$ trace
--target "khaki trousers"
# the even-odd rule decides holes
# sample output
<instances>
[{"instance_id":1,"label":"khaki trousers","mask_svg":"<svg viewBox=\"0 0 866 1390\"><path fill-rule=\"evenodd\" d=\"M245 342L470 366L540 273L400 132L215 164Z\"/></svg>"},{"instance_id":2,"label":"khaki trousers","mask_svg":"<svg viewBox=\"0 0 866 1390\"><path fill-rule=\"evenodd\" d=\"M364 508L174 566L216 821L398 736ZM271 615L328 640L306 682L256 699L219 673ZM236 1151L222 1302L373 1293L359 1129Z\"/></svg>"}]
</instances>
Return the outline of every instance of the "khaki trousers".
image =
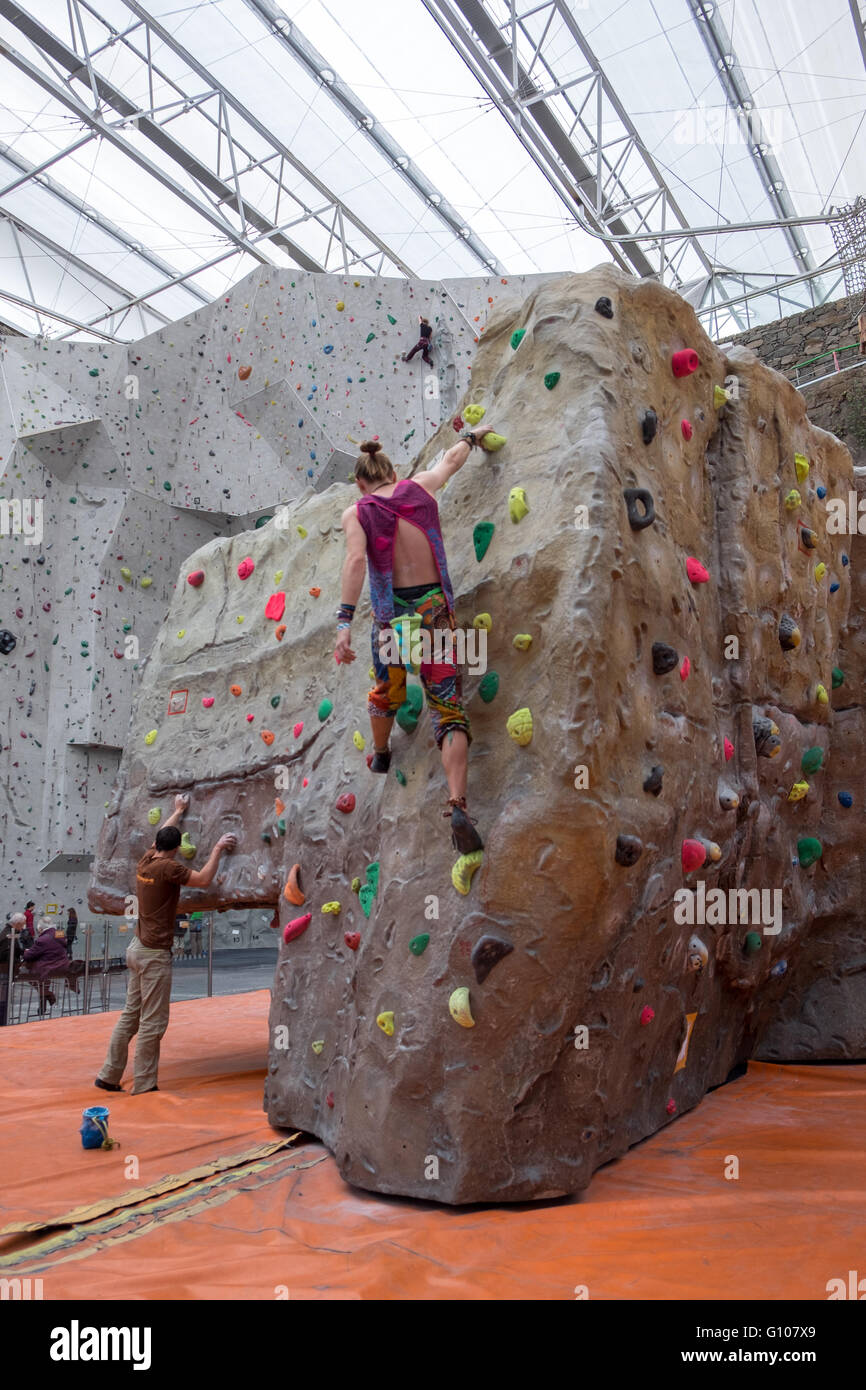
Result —
<instances>
[{"instance_id":1,"label":"khaki trousers","mask_svg":"<svg viewBox=\"0 0 866 1390\"><path fill-rule=\"evenodd\" d=\"M126 952L128 975L126 1002L124 1009L112 1033L107 1056L98 1078L118 1086L124 1073L130 1040L138 1033L134 1062L133 1094L153 1089L157 1084L160 1043L169 1023L172 955L170 950L145 947L136 935Z\"/></svg>"}]
</instances>

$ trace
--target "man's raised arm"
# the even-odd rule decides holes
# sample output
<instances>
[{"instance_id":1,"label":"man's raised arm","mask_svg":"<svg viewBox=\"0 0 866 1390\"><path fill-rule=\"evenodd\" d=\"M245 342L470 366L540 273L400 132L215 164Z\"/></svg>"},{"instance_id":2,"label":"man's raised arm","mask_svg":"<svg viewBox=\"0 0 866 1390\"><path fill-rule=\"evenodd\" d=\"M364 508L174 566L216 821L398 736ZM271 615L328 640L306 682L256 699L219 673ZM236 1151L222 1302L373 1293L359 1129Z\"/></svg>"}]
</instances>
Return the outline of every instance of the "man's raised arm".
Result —
<instances>
[{"instance_id":1,"label":"man's raised arm","mask_svg":"<svg viewBox=\"0 0 866 1390\"><path fill-rule=\"evenodd\" d=\"M441 460L432 468L422 473L414 475L413 481L431 493L443 487L465 463L471 451L477 446L486 452L483 441L486 434L491 433L490 427L486 425L473 431L468 431L446 452Z\"/></svg>"}]
</instances>

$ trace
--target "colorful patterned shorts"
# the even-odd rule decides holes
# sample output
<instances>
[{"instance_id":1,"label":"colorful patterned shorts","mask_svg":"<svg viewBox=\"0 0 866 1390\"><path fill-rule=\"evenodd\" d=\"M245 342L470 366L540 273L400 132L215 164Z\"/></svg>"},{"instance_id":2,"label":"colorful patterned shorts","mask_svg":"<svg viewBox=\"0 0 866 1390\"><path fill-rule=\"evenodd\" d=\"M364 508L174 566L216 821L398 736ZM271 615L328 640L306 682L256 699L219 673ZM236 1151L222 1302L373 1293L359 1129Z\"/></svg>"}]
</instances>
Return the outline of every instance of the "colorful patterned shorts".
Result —
<instances>
[{"instance_id":1,"label":"colorful patterned shorts","mask_svg":"<svg viewBox=\"0 0 866 1390\"><path fill-rule=\"evenodd\" d=\"M421 662L420 678L428 706L437 747L441 747L446 735L455 730L462 730L471 743L470 724L462 703L462 679L456 661L452 660ZM405 665L391 662L384 664L380 652L380 634L393 632L390 624L374 620L372 630L372 651L376 682L368 697L368 709L371 716L394 717L406 698L407 670ZM420 631L429 635L432 657L437 655L434 632L452 632L455 626L440 586L421 589L416 597L416 590L394 590L395 604L399 616L415 613L421 617ZM453 652L442 653L453 658Z\"/></svg>"}]
</instances>

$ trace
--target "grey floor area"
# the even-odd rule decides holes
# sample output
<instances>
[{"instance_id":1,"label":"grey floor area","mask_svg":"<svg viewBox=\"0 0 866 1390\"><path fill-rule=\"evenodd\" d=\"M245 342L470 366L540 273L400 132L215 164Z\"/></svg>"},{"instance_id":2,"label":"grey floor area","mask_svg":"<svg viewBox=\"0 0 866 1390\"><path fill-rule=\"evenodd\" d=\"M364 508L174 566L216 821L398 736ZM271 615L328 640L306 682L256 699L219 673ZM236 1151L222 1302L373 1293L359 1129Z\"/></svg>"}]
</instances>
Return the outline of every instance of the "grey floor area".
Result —
<instances>
[{"instance_id":1,"label":"grey floor area","mask_svg":"<svg viewBox=\"0 0 866 1390\"><path fill-rule=\"evenodd\" d=\"M278 955L277 949L255 948L215 949L213 967L213 994L223 996L271 987ZM171 1000L175 1002L207 996L207 960L203 957L198 959L182 959L173 963Z\"/></svg>"}]
</instances>

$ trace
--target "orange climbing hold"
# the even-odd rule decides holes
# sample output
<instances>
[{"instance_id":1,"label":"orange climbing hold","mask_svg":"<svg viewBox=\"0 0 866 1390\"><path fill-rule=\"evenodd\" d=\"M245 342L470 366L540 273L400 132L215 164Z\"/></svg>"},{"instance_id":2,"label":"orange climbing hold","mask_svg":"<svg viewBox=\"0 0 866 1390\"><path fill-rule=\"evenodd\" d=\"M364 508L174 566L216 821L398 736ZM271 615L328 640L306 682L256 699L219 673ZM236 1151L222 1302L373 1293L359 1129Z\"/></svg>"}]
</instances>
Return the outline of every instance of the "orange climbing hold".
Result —
<instances>
[{"instance_id":1,"label":"orange climbing hold","mask_svg":"<svg viewBox=\"0 0 866 1390\"><path fill-rule=\"evenodd\" d=\"M269 746L273 744L276 735L271 730L262 730L260 735L263 741Z\"/></svg>"},{"instance_id":2,"label":"orange climbing hold","mask_svg":"<svg viewBox=\"0 0 866 1390\"><path fill-rule=\"evenodd\" d=\"M238 685L230 685L230 691L234 697L239 697L242 693L242 687Z\"/></svg>"},{"instance_id":3,"label":"orange climbing hold","mask_svg":"<svg viewBox=\"0 0 866 1390\"><path fill-rule=\"evenodd\" d=\"M238 378L242 381L249 379L252 371L252 367L248 365L243 365L238 368Z\"/></svg>"},{"instance_id":4,"label":"orange climbing hold","mask_svg":"<svg viewBox=\"0 0 866 1390\"><path fill-rule=\"evenodd\" d=\"M300 886L299 880L300 872L300 865L296 863L293 865L284 888L284 896L288 902L294 905L303 905L305 901L305 896Z\"/></svg>"},{"instance_id":5,"label":"orange climbing hold","mask_svg":"<svg viewBox=\"0 0 866 1390\"><path fill-rule=\"evenodd\" d=\"M286 631L286 625L282 624L276 628L275 633L276 640L282 641Z\"/></svg>"},{"instance_id":6,"label":"orange climbing hold","mask_svg":"<svg viewBox=\"0 0 866 1390\"><path fill-rule=\"evenodd\" d=\"M278 796L275 800L275 813L278 817L282 815L285 809L285 804Z\"/></svg>"},{"instance_id":7,"label":"orange climbing hold","mask_svg":"<svg viewBox=\"0 0 866 1390\"><path fill-rule=\"evenodd\" d=\"M308 591L311 597L318 598L321 593L321 589L318 587L311 587Z\"/></svg>"}]
</instances>

